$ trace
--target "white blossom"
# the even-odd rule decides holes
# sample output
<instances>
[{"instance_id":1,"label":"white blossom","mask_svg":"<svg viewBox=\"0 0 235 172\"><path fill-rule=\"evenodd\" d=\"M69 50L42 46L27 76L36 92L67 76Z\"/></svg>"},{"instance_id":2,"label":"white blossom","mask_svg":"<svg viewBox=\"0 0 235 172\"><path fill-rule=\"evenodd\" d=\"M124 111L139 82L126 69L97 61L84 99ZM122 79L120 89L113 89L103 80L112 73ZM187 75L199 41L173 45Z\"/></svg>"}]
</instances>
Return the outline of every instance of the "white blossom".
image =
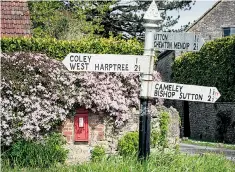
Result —
<instances>
[{"instance_id":1,"label":"white blossom","mask_svg":"<svg viewBox=\"0 0 235 172\"><path fill-rule=\"evenodd\" d=\"M60 61L53 60L42 54L18 53L11 55L1 53L1 59L2 74L1 83L1 140L3 145L9 145L16 139L22 138L27 139L41 139L43 135L50 131L57 122L65 120L67 116L75 114L68 114L75 108L75 104L83 106L93 112L98 112L103 111L106 115L114 116L116 120L115 124L120 127L129 117L129 106L139 108L139 101L138 97L140 90L139 74L106 73L84 72L69 72ZM160 76L156 72L155 79L160 81ZM14 68L8 68L9 64L15 64ZM4 75L10 70L12 75ZM19 79L14 75L20 75Z\"/></svg>"}]
</instances>

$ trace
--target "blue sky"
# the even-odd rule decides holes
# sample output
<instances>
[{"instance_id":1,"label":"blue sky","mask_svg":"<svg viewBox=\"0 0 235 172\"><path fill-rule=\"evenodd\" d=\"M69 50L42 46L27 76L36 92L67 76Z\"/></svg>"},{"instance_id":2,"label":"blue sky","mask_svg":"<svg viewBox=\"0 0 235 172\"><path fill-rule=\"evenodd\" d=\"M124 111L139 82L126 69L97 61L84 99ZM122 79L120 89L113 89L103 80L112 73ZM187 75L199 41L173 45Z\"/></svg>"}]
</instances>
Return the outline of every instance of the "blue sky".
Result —
<instances>
[{"instance_id":1,"label":"blue sky","mask_svg":"<svg viewBox=\"0 0 235 172\"><path fill-rule=\"evenodd\" d=\"M180 18L177 24L172 27L174 29L178 29L183 25L187 24L188 22L192 22L191 23L195 20L196 20L201 17L204 13L214 5L218 0L197 0L195 4L195 5L192 6L191 10L183 11L184 10L177 11L175 10L168 13L170 15L176 15L176 16L180 15Z\"/></svg>"}]
</instances>

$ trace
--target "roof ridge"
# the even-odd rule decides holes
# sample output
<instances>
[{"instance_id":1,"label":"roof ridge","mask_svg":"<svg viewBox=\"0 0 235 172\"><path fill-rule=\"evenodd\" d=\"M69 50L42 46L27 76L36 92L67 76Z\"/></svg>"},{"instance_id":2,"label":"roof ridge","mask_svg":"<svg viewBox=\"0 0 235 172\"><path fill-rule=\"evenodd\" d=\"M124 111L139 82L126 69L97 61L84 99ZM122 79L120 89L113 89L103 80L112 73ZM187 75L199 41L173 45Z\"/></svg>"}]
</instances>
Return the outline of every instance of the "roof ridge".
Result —
<instances>
[{"instance_id":1,"label":"roof ridge","mask_svg":"<svg viewBox=\"0 0 235 172\"><path fill-rule=\"evenodd\" d=\"M188 29L190 29L202 19L212 10L219 4L223 1L225 0L218 0L215 4L202 15L193 23L191 23L193 24L189 26L185 31L186 32L190 30Z\"/></svg>"}]
</instances>

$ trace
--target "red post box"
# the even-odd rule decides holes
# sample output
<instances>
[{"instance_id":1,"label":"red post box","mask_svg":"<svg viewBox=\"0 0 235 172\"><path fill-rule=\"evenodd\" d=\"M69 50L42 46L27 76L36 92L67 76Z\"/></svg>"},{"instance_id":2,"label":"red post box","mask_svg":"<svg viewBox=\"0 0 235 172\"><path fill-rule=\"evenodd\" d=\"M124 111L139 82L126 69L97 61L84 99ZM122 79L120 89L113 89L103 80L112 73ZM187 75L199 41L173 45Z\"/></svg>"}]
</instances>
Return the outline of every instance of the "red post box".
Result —
<instances>
[{"instance_id":1,"label":"red post box","mask_svg":"<svg viewBox=\"0 0 235 172\"><path fill-rule=\"evenodd\" d=\"M88 123L88 111L83 109L78 109L75 116L74 117L74 141L88 141L89 132L88 128L89 130Z\"/></svg>"}]
</instances>

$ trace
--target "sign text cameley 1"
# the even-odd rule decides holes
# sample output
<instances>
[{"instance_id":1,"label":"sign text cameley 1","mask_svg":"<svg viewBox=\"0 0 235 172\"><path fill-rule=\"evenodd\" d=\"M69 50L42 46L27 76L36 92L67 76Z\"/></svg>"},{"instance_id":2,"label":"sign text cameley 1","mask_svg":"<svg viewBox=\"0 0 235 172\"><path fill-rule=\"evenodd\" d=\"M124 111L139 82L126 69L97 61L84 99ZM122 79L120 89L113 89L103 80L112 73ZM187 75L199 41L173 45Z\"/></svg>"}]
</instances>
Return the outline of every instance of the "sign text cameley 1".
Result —
<instances>
[{"instance_id":1,"label":"sign text cameley 1","mask_svg":"<svg viewBox=\"0 0 235 172\"><path fill-rule=\"evenodd\" d=\"M158 49L159 50L171 50L190 51L199 51L203 45L204 44L204 40L199 34L191 33L184 33L166 32L158 32L154 34L154 48Z\"/></svg>"},{"instance_id":2,"label":"sign text cameley 1","mask_svg":"<svg viewBox=\"0 0 235 172\"><path fill-rule=\"evenodd\" d=\"M142 72L147 71L149 70L150 62L150 57L148 56L128 55L124 55L104 54L87 54L71 53L67 55L63 61L63 63L67 68L68 70L73 71L86 71L107 72Z\"/></svg>"},{"instance_id":3,"label":"sign text cameley 1","mask_svg":"<svg viewBox=\"0 0 235 172\"><path fill-rule=\"evenodd\" d=\"M173 83L157 82L152 82L151 95L151 97L155 97L167 99L183 100L192 101L204 102L213 103L220 97L220 94L216 87L211 87L201 86L189 85Z\"/></svg>"}]
</instances>

